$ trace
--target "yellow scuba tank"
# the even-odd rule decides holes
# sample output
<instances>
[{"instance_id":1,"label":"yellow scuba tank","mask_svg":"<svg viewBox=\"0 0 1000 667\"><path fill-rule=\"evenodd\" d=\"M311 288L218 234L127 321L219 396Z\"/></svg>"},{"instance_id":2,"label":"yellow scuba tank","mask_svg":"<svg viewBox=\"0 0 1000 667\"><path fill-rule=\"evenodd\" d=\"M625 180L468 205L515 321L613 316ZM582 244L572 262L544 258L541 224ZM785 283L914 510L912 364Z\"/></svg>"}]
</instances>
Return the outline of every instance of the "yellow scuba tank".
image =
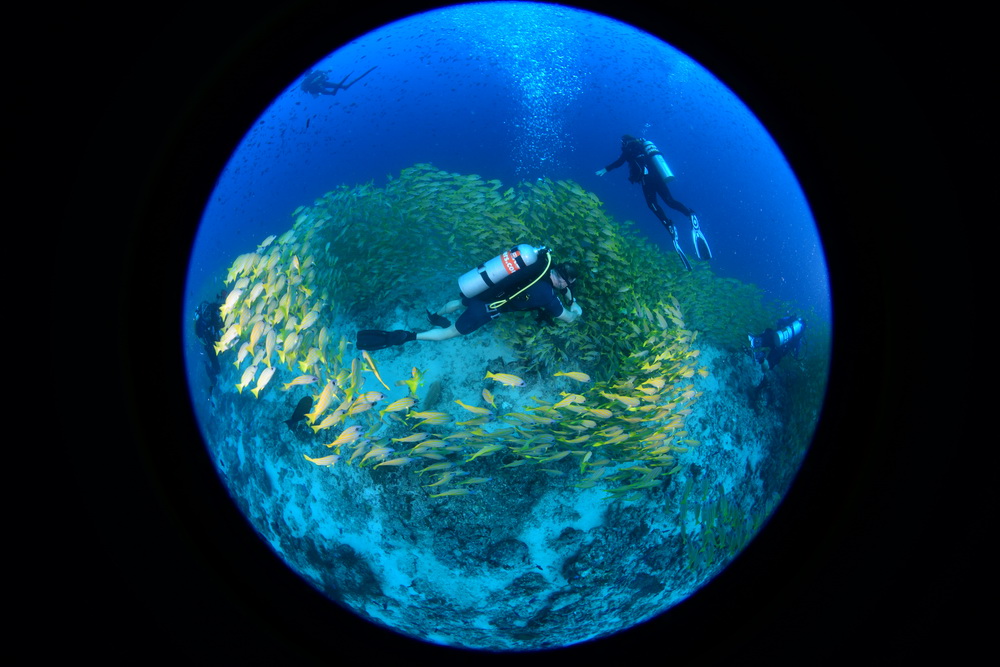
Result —
<instances>
[{"instance_id":1,"label":"yellow scuba tank","mask_svg":"<svg viewBox=\"0 0 1000 667\"><path fill-rule=\"evenodd\" d=\"M520 282L519 278L535 272L526 270L537 262L540 256L548 252L544 246L536 247L526 244L520 244L507 251L483 263L459 277L458 281L461 294L468 298L478 297L482 299L491 298L509 283ZM490 291L490 295L483 294Z\"/></svg>"},{"instance_id":2,"label":"yellow scuba tank","mask_svg":"<svg viewBox=\"0 0 1000 667\"><path fill-rule=\"evenodd\" d=\"M644 140L643 143L644 152L649 159L648 162L651 168L662 178L664 182L668 182L675 178L659 149L650 140Z\"/></svg>"}]
</instances>

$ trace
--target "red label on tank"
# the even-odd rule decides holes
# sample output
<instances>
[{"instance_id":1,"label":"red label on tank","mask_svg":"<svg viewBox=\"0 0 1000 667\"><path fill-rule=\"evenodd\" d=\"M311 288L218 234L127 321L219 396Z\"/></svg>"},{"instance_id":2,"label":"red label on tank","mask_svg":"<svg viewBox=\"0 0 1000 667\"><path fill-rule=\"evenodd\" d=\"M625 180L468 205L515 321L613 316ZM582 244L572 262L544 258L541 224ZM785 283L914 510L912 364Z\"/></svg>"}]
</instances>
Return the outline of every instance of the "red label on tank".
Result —
<instances>
[{"instance_id":1,"label":"red label on tank","mask_svg":"<svg viewBox=\"0 0 1000 667\"><path fill-rule=\"evenodd\" d=\"M509 251L502 254L501 257L502 263L507 273L510 274L518 270L519 268L516 262L516 258L520 256L519 250L512 253Z\"/></svg>"}]
</instances>

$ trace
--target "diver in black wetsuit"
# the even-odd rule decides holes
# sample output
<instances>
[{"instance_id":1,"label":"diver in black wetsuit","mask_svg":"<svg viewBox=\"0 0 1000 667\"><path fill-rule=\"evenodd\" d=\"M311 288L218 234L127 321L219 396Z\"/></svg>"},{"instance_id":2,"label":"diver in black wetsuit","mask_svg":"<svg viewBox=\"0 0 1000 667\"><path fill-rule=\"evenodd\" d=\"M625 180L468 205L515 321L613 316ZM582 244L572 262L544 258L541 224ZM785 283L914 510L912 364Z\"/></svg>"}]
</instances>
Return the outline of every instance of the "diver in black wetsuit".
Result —
<instances>
[{"instance_id":1,"label":"diver in black wetsuit","mask_svg":"<svg viewBox=\"0 0 1000 667\"><path fill-rule=\"evenodd\" d=\"M514 278L499 284L491 283L493 287L468 298L463 290L460 299L449 301L435 313L427 312L428 318L435 328L418 332L406 330L360 330L355 343L358 349L373 351L414 341L441 341L468 334L480 328L504 312L534 310L568 323L574 322L582 316L582 310L569 288L578 278L578 271L573 265L566 263L552 265L547 256L547 250L543 248L544 263L539 261L531 265L531 269L513 271ZM454 323L444 316L458 310L464 306L464 310ZM560 299L558 294L564 294L571 304L567 309ZM482 265L469 273L477 275L486 269Z\"/></svg>"},{"instance_id":2,"label":"diver in black wetsuit","mask_svg":"<svg viewBox=\"0 0 1000 667\"><path fill-rule=\"evenodd\" d=\"M198 307L195 313L195 334L203 347L202 357L203 355L209 382L209 395L216 386L217 378L221 370L214 344L222 331L223 323L219 308L225 299L225 290L216 297L214 302L202 302Z\"/></svg>"},{"instance_id":3,"label":"diver in black wetsuit","mask_svg":"<svg viewBox=\"0 0 1000 667\"><path fill-rule=\"evenodd\" d=\"M652 142L629 135L622 135L622 154L616 161L597 171L596 175L600 176L623 165L627 161L629 165L629 181L633 183L641 183L644 197L648 206L670 233L674 247L684 265L690 271L692 267L685 254L680 248L677 230L657 201L657 194L666 205L690 218L692 226L692 239L699 259L711 259L712 255L706 239L700 229L699 223L694 211L673 198L667 186L668 181L674 178L660 152Z\"/></svg>"},{"instance_id":4,"label":"diver in black wetsuit","mask_svg":"<svg viewBox=\"0 0 1000 667\"><path fill-rule=\"evenodd\" d=\"M797 359L801 349L805 324L800 316L787 316L778 320L774 329L768 328L758 335L748 334L752 356L754 360L761 364L764 372L776 366L783 357L791 351ZM768 347L771 351L766 352L761 348Z\"/></svg>"},{"instance_id":5,"label":"diver in black wetsuit","mask_svg":"<svg viewBox=\"0 0 1000 667\"><path fill-rule=\"evenodd\" d=\"M345 90L375 69L377 66L370 69L349 83L346 82L353 72L348 74L340 83L336 83L328 79L328 71L320 70L316 70L308 72L300 86L302 90L311 94L315 97L321 94L334 95L340 90Z\"/></svg>"}]
</instances>

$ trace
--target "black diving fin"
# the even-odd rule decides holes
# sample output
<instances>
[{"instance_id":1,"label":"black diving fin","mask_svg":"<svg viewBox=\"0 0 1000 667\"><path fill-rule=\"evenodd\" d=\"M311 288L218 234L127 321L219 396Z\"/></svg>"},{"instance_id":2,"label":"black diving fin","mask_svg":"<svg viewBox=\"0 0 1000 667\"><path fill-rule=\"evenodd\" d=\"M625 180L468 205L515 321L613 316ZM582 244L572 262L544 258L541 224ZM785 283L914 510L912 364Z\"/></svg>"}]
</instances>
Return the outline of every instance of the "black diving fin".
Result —
<instances>
[{"instance_id":1,"label":"black diving fin","mask_svg":"<svg viewBox=\"0 0 1000 667\"><path fill-rule=\"evenodd\" d=\"M443 328L447 328L451 326L451 322L446 318L438 314L427 311L427 315L428 319L432 325L437 326Z\"/></svg>"},{"instance_id":2,"label":"black diving fin","mask_svg":"<svg viewBox=\"0 0 1000 667\"><path fill-rule=\"evenodd\" d=\"M405 330L386 331L382 330L361 330L357 332L356 343L356 347L362 350L371 351L383 349L392 346L397 346L412 340L416 340L416 333Z\"/></svg>"},{"instance_id":3,"label":"black diving fin","mask_svg":"<svg viewBox=\"0 0 1000 667\"><path fill-rule=\"evenodd\" d=\"M690 217L692 226L692 240L696 250L697 255L699 259L712 259L712 254L706 238L700 228L698 219L696 215L692 213Z\"/></svg>"}]
</instances>

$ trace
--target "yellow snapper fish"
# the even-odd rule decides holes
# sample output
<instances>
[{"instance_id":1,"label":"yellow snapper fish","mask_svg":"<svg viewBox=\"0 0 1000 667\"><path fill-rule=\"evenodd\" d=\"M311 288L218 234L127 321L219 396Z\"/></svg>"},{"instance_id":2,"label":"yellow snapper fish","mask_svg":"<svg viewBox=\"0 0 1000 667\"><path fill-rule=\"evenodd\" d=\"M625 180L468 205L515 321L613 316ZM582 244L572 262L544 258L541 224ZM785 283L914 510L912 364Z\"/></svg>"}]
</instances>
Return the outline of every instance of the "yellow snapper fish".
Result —
<instances>
[{"instance_id":1,"label":"yellow snapper fish","mask_svg":"<svg viewBox=\"0 0 1000 667\"><path fill-rule=\"evenodd\" d=\"M450 422L452 419L451 415L443 412L410 412L408 416L422 420L415 425L415 428L426 424L435 425L440 425Z\"/></svg>"},{"instance_id":2,"label":"yellow snapper fish","mask_svg":"<svg viewBox=\"0 0 1000 667\"><path fill-rule=\"evenodd\" d=\"M320 354L318 348L314 347L310 347L307 354L306 358L298 363L300 371L304 373L314 366L319 359Z\"/></svg>"},{"instance_id":3,"label":"yellow snapper fish","mask_svg":"<svg viewBox=\"0 0 1000 667\"><path fill-rule=\"evenodd\" d=\"M556 408L565 407L572 404L585 402L585 398L582 395L562 392L561 395L565 397L551 407Z\"/></svg>"},{"instance_id":4,"label":"yellow snapper fish","mask_svg":"<svg viewBox=\"0 0 1000 667\"><path fill-rule=\"evenodd\" d=\"M490 410L480 407L468 405L460 400L455 400L455 404L456 403L465 409L475 414L480 415L489 415L493 413Z\"/></svg>"},{"instance_id":5,"label":"yellow snapper fish","mask_svg":"<svg viewBox=\"0 0 1000 667\"><path fill-rule=\"evenodd\" d=\"M253 365L245 370L241 378L241 382L235 385L240 393L242 393L242 389L254 379L257 371L257 366Z\"/></svg>"},{"instance_id":6,"label":"yellow snapper fish","mask_svg":"<svg viewBox=\"0 0 1000 667\"><path fill-rule=\"evenodd\" d=\"M436 498L446 496L454 496L469 495L473 493L473 490L466 488L460 489L451 489L438 494L434 494L429 497Z\"/></svg>"},{"instance_id":7,"label":"yellow snapper fish","mask_svg":"<svg viewBox=\"0 0 1000 667\"><path fill-rule=\"evenodd\" d=\"M297 377L290 382L284 384L283 390L288 391L290 387L295 386L311 384L319 381L318 377L314 375L302 375Z\"/></svg>"},{"instance_id":8,"label":"yellow snapper fish","mask_svg":"<svg viewBox=\"0 0 1000 667\"><path fill-rule=\"evenodd\" d=\"M334 441L326 445L327 448L339 447L345 444L351 443L355 441L360 437L362 429L360 425L356 425L348 428L341 432Z\"/></svg>"},{"instance_id":9,"label":"yellow snapper fish","mask_svg":"<svg viewBox=\"0 0 1000 667\"><path fill-rule=\"evenodd\" d=\"M488 389L484 388L482 392L483 399L493 407L496 408L493 395Z\"/></svg>"},{"instance_id":10,"label":"yellow snapper fish","mask_svg":"<svg viewBox=\"0 0 1000 667\"><path fill-rule=\"evenodd\" d=\"M317 458L312 458L306 455L303 455L305 459L319 466L332 466L340 459L340 455L335 454Z\"/></svg>"},{"instance_id":11,"label":"yellow snapper fish","mask_svg":"<svg viewBox=\"0 0 1000 667\"><path fill-rule=\"evenodd\" d=\"M489 455L506 448L507 446L495 444L496 445L487 445L483 447L466 459L467 463L478 457Z\"/></svg>"},{"instance_id":12,"label":"yellow snapper fish","mask_svg":"<svg viewBox=\"0 0 1000 667\"><path fill-rule=\"evenodd\" d=\"M319 424L311 424L310 426L316 434L320 430L328 429L340 422L343 418L344 413L338 410L326 416Z\"/></svg>"},{"instance_id":13,"label":"yellow snapper fish","mask_svg":"<svg viewBox=\"0 0 1000 667\"><path fill-rule=\"evenodd\" d=\"M359 464L360 467L370 458L374 457L383 459L395 450L384 446L380 446L378 447L372 447L365 456L364 456Z\"/></svg>"},{"instance_id":14,"label":"yellow snapper fish","mask_svg":"<svg viewBox=\"0 0 1000 667\"><path fill-rule=\"evenodd\" d=\"M250 334L248 350L253 353L254 348L259 340L265 329L265 322L262 320L257 320L253 326Z\"/></svg>"},{"instance_id":15,"label":"yellow snapper fish","mask_svg":"<svg viewBox=\"0 0 1000 667\"><path fill-rule=\"evenodd\" d=\"M404 437L391 439L393 442L412 443L420 442L424 440L431 435L428 433L418 432L420 433L414 433Z\"/></svg>"},{"instance_id":16,"label":"yellow snapper fish","mask_svg":"<svg viewBox=\"0 0 1000 667\"><path fill-rule=\"evenodd\" d=\"M390 391L390 388L386 384L382 378L373 359L371 357L367 351L362 350L363 357L380 383L385 387L386 391ZM415 389L412 389L412 393L415 393Z\"/></svg>"},{"instance_id":17,"label":"yellow snapper fish","mask_svg":"<svg viewBox=\"0 0 1000 667\"><path fill-rule=\"evenodd\" d=\"M382 392L376 391L370 391L362 394L358 397L358 401L373 403L383 400L386 396Z\"/></svg>"},{"instance_id":18,"label":"yellow snapper fish","mask_svg":"<svg viewBox=\"0 0 1000 667\"><path fill-rule=\"evenodd\" d=\"M404 465L416 459L408 457L400 457L380 462L373 467L377 468L383 466L390 466L395 467Z\"/></svg>"},{"instance_id":19,"label":"yellow snapper fish","mask_svg":"<svg viewBox=\"0 0 1000 667\"><path fill-rule=\"evenodd\" d=\"M220 313L223 320L225 320L227 316L233 309L238 302L243 293L243 289L237 288L229 293L224 303L220 308Z\"/></svg>"},{"instance_id":20,"label":"yellow snapper fish","mask_svg":"<svg viewBox=\"0 0 1000 667\"><path fill-rule=\"evenodd\" d=\"M417 402L412 398L401 398L391 403L379 412L380 417L386 413L396 412L409 409Z\"/></svg>"},{"instance_id":21,"label":"yellow snapper fish","mask_svg":"<svg viewBox=\"0 0 1000 667\"><path fill-rule=\"evenodd\" d=\"M576 371L564 372L555 372L553 376L564 376L580 382L590 382L591 380L590 376L585 373Z\"/></svg>"},{"instance_id":22,"label":"yellow snapper fish","mask_svg":"<svg viewBox=\"0 0 1000 667\"><path fill-rule=\"evenodd\" d=\"M335 394L335 384L329 379L327 383L314 404L313 410L305 415L310 425L313 424L318 417L330 406Z\"/></svg>"},{"instance_id":23,"label":"yellow snapper fish","mask_svg":"<svg viewBox=\"0 0 1000 667\"><path fill-rule=\"evenodd\" d=\"M316 310L311 310L295 328L296 332L300 332L303 330L308 328L318 320L319 316L319 312Z\"/></svg>"},{"instance_id":24,"label":"yellow snapper fish","mask_svg":"<svg viewBox=\"0 0 1000 667\"><path fill-rule=\"evenodd\" d=\"M217 343L214 344L214 348L217 355L228 349L233 342L238 338L241 333L241 328L238 323L230 326Z\"/></svg>"},{"instance_id":25,"label":"yellow snapper fish","mask_svg":"<svg viewBox=\"0 0 1000 667\"><path fill-rule=\"evenodd\" d=\"M492 379L507 386L518 387L522 387L526 385L525 381L521 378L515 375L504 373L493 373L488 370L484 379Z\"/></svg>"},{"instance_id":26,"label":"yellow snapper fish","mask_svg":"<svg viewBox=\"0 0 1000 667\"><path fill-rule=\"evenodd\" d=\"M411 378L408 380L401 380L396 383L397 386L402 386L404 385L408 387L411 395L416 396L417 392L417 387L422 383L424 372L419 370L414 366L411 371Z\"/></svg>"},{"instance_id":27,"label":"yellow snapper fish","mask_svg":"<svg viewBox=\"0 0 1000 667\"><path fill-rule=\"evenodd\" d=\"M272 327L267 331L265 342L265 351L264 362L267 366L271 367L271 357L276 346L277 336L276 330Z\"/></svg>"},{"instance_id":28,"label":"yellow snapper fish","mask_svg":"<svg viewBox=\"0 0 1000 667\"><path fill-rule=\"evenodd\" d=\"M257 381L256 386L251 390L255 398L259 398L259 393L268 383L276 370L274 367L267 367L261 374Z\"/></svg>"},{"instance_id":29,"label":"yellow snapper fish","mask_svg":"<svg viewBox=\"0 0 1000 667\"><path fill-rule=\"evenodd\" d=\"M239 368L242 363L248 355L250 350L248 342L244 342L240 347L237 355L237 359L232 363L235 367Z\"/></svg>"}]
</instances>

